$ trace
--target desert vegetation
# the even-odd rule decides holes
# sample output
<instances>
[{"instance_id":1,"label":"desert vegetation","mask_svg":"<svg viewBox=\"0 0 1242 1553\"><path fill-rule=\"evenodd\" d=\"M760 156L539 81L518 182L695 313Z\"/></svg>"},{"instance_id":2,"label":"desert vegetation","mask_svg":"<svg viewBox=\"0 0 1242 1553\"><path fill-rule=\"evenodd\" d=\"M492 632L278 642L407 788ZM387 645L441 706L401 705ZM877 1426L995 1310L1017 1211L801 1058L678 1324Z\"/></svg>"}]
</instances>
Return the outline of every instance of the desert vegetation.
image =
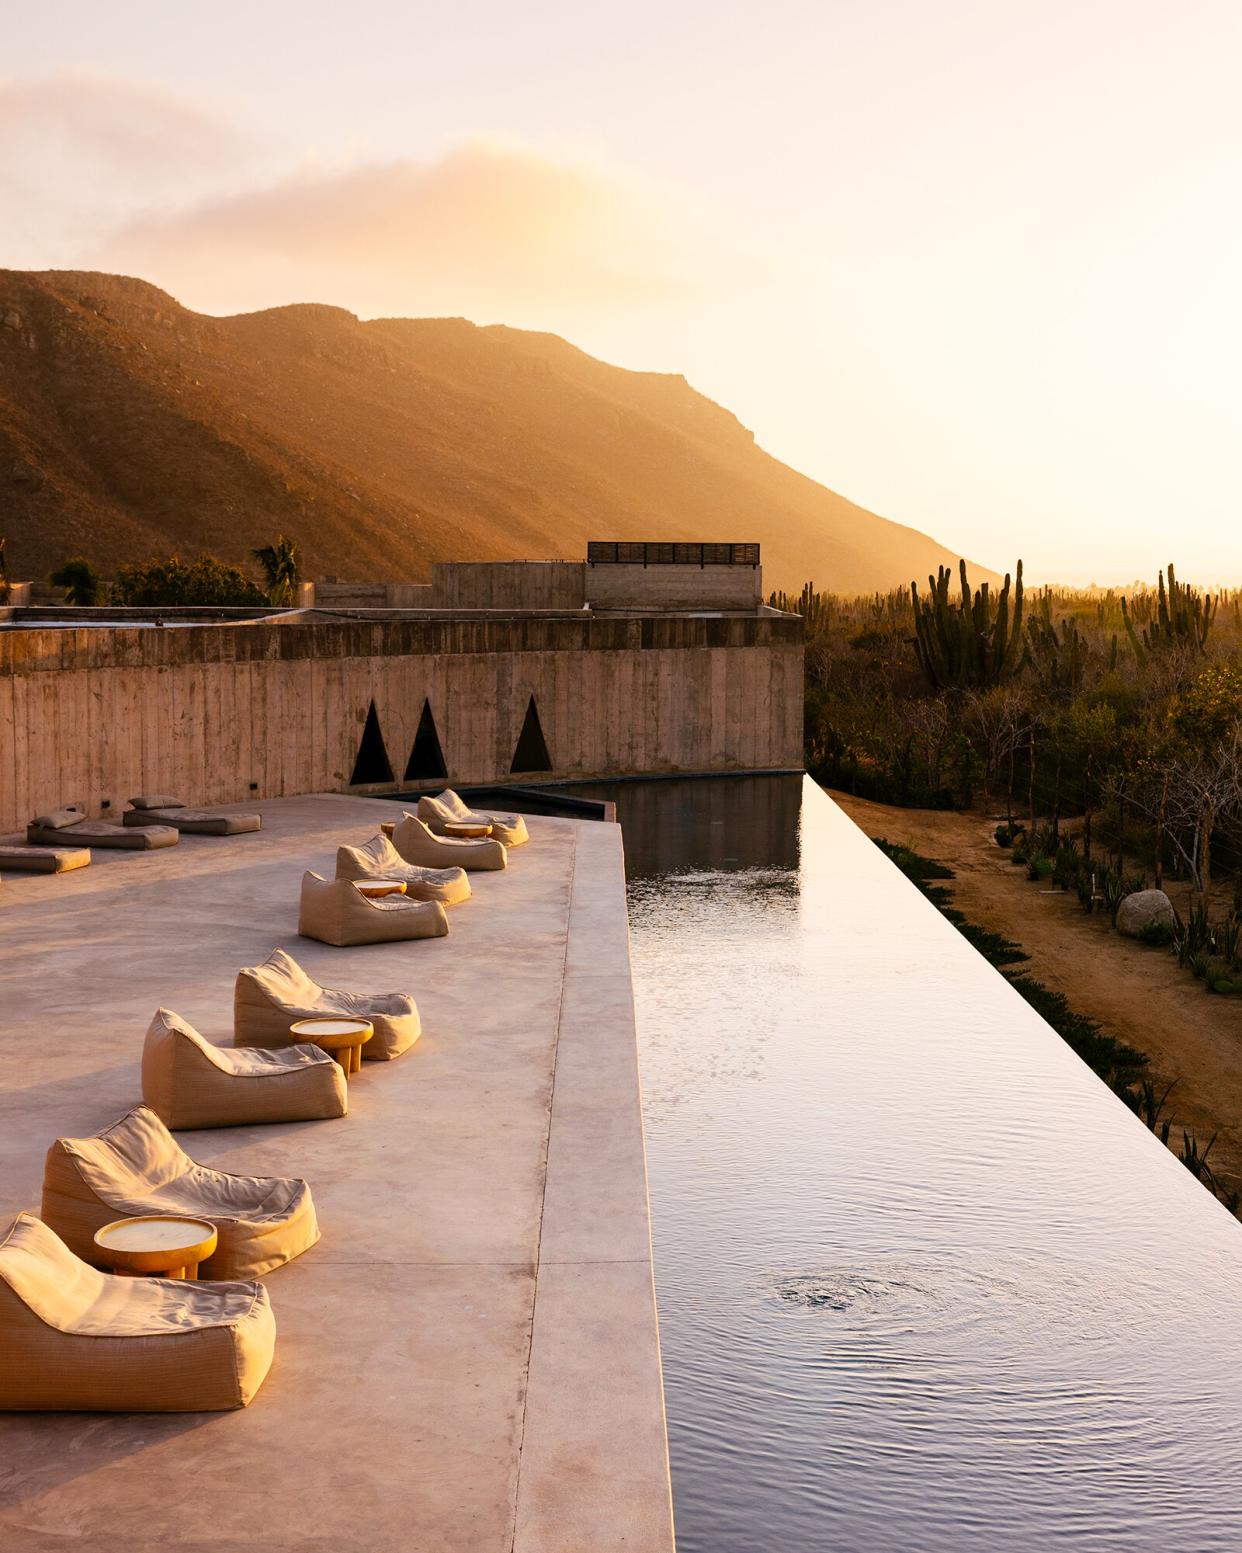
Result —
<instances>
[{"instance_id":1,"label":"desert vegetation","mask_svg":"<svg viewBox=\"0 0 1242 1553\"><path fill-rule=\"evenodd\" d=\"M1003 818L996 835L1038 874L1079 893L1086 909L1116 908L1122 895L1148 881L1159 888L1182 885L1187 953L1218 952L1236 972L1237 902L1219 922L1220 895L1242 868L1242 589L1208 594L1180 582L1171 564L1154 585L1128 590L1024 590L1021 562L999 590L971 587L964 562L956 582L944 567L927 587L850 599L805 588L800 596L772 595L772 604L803 614L807 626L806 755L808 770L826 785L892 805L969 809L983 803Z\"/></svg>"},{"instance_id":2,"label":"desert vegetation","mask_svg":"<svg viewBox=\"0 0 1242 1553\"><path fill-rule=\"evenodd\" d=\"M259 566L263 579L261 584L241 568L205 551L186 561L178 555L119 565L111 582L103 581L91 560L81 556L70 557L48 575L49 586L60 590L66 605L85 607L104 605L151 608L292 606L296 601L301 569L301 552L298 542L280 533L270 544L252 550L252 558ZM0 540L0 564L3 558L3 540ZM0 565L0 587L5 581Z\"/></svg>"}]
</instances>

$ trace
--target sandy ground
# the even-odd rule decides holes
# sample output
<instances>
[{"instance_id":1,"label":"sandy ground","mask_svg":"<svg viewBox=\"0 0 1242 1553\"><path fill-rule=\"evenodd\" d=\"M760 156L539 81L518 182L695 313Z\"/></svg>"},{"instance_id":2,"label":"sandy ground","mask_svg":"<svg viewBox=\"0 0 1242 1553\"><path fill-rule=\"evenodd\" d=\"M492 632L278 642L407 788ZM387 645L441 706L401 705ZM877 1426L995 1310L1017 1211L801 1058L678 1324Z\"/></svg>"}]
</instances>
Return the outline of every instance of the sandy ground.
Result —
<instances>
[{"instance_id":1,"label":"sandy ground","mask_svg":"<svg viewBox=\"0 0 1242 1553\"><path fill-rule=\"evenodd\" d=\"M983 815L896 808L833 792L832 797L869 836L883 836L954 868L956 879L947 882L957 907L972 921L1016 940L1031 957L1021 968L1064 995L1076 1010L1095 1019L1111 1033L1149 1055L1152 1073L1161 1087L1177 1078L1166 1112L1175 1119L1171 1141L1180 1146L1180 1128L1189 1127L1203 1143L1218 1134L1209 1159L1221 1180L1242 1188L1242 999L1212 996L1166 951L1144 947L1115 933L1106 912L1085 916L1074 895L1031 881L992 840L996 820Z\"/></svg>"}]
</instances>

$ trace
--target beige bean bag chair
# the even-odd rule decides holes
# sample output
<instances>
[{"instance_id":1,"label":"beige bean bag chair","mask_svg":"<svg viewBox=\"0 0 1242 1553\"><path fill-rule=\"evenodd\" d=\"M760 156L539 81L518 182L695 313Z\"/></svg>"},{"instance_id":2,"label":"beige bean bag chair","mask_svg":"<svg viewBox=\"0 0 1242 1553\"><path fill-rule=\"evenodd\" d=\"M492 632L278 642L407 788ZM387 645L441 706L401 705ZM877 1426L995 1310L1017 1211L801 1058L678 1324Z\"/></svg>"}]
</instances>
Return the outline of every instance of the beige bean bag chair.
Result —
<instances>
[{"instance_id":1,"label":"beige bean bag chair","mask_svg":"<svg viewBox=\"0 0 1242 1553\"><path fill-rule=\"evenodd\" d=\"M91 852L85 848L73 848L57 850L47 850L24 846L2 846L0 850L0 866L7 870L49 874L60 873L88 866L91 861Z\"/></svg>"},{"instance_id":2,"label":"beige bean bag chair","mask_svg":"<svg viewBox=\"0 0 1242 1553\"><path fill-rule=\"evenodd\" d=\"M234 998L234 1045L274 1049L291 1044L290 1024L305 1018L342 1016L368 1019L373 1027L373 1037L362 1046L363 1060L390 1060L399 1056L419 1039L422 1024L413 998L405 993L365 994L322 987L309 976L289 954L277 948L261 966L241 969L236 979Z\"/></svg>"},{"instance_id":3,"label":"beige bean bag chair","mask_svg":"<svg viewBox=\"0 0 1242 1553\"><path fill-rule=\"evenodd\" d=\"M178 831L170 826L154 824L138 829L99 820L88 820L80 806L73 805L35 817L27 826L27 842L61 848L80 845L127 850L147 850L175 845L180 839Z\"/></svg>"},{"instance_id":4,"label":"beige bean bag chair","mask_svg":"<svg viewBox=\"0 0 1242 1553\"><path fill-rule=\"evenodd\" d=\"M465 872L462 868L428 868L411 865L403 859L388 837L381 833L361 848L344 846L338 847L335 878L356 881L371 879L397 879L406 882L406 898L418 900L436 900L445 906L459 904L470 898L471 888Z\"/></svg>"},{"instance_id":5,"label":"beige bean bag chair","mask_svg":"<svg viewBox=\"0 0 1242 1553\"><path fill-rule=\"evenodd\" d=\"M425 795L419 799L417 814L436 835L443 835L446 823L488 824L492 826L491 836L508 847L524 844L530 840L524 817L515 813L498 813L470 809L454 790L446 789L436 797Z\"/></svg>"},{"instance_id":6,"label":"beige bean bag chair","mask_svg":"<svg viewBox=\"0 0 1242 1553\"><path fill-rule=\"evenodd\" d=\"M408 863L416 866L438 868L457 866L469 871L504 870L507 866L507 852L504 844L490 837L469 839L435 835L424 821L407 811L393 829L392 842L399 855Z\"/></svg>"},{"instance_id":7,"label":"beige bean bag chair","mask_svg":"<svg viewBox=\"0 0 1242 1553\"><path fill-rule=\"evenodd\" d=\"M171 1011L160 1008L148 1028L142 1056L142 1087L144 1100L169 1128L190 1129L335 1118L347 1114L347 1084L339 1064L330 1054L311 1044L289 1044L279 1051L221 1048L206 1040L192 1026Z\"/></svg>"},{"instance_id":8,"label":"beige bean bag chair","mask_svg":"<svg viewBox=\"0 0 1242 1553\"><path fill-rule=\"evenodd\" d=\"M338 947L364 945L444 936L450 931L444 908L438 901L413 901L400 894L372 900L361 894L353 881L339 879L330 881L309 870L302 878L298 934Z\"/></svg>"},{"instance_id":9,"label":"beige bean bag chair","mask_svg":"<svg viewBox=\"0 0 1242 1553\"><path fill-rule=\"evenodd\" d=\"M270 1368L275 1346L275 1324L265 1287L255 1282L202 1283L160 1278L129 1278L102 1273L80 1261L46 1224L23 1212L0 1235L0 1409L149 1412L215 1411L245 1407L258 1392Z\"/></svg>"},{"instance_id":10,"label":"beige bean bag chair","mask_svg":"<svg viewBox=\"0 0 1242 1553\"><path fill-rule=\"evenodd\" d=\"M122 815L122 824L131 827L148 827L154 824L164 824L186 833L215 836L228 836L257 831L261 828L261 817L257 814L224 814L213 811L188 808L175 798L161 795L139 795L128 800L132 807Z\"/></svg>"},{"instance_id":11,"label":"beige bean bag chair","mask_svg":"<svg viewBox=\"0 0 1242 1553\"><path fill-rule=\"evenodd\" d=\"M80 1139L58 1138L46 1154L41 1216L77 1256L94 1261L93 1236L98 1229L119 1218L173 1213L207 1220L217 1227L218 1247L210 1259L200 1265L199 1277L213 1280L260 1277L301 1254L321 1238L309 1185L298 1178L265 1178L234 1175L203 1167L187 1156L151 1109L140 1105L97 1135Z\"/></svg>"}]
</instances>

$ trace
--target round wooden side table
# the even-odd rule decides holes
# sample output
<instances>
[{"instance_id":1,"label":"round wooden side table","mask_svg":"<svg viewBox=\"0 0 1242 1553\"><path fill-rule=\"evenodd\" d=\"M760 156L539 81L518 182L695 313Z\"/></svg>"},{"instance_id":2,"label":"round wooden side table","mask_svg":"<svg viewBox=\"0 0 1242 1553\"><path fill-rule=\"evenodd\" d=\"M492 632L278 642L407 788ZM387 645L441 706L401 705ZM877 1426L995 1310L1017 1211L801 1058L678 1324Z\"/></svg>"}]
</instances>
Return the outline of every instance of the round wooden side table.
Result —
<instances>
[{"instance_id":1,"label":"round wooden side table","mask_svg":"<svg viewBox=\"0 0 1242 1553\"><path fill-rule=\"evenodd\" d=\"M373 1026L369 1021L358 1018L325 1016L304 1019L293 1023L289 1030L297 1041L313 1043L336 1058L346 1076L361 1070L361 1048L373 1035Z\"/></svg>"},{"instance_id":2,"label":"round wooden side table","mask_svg":"<svg viewBox=\"0 0 1242 1553\"><path fill-rule=\"evenodd\" d=\"M391 879L354 880L357 889L367 898L376 899L398 894L403 895L407 890L406 881Z\"/></svg>"},{"instance_id":3,"label":"round wooden side table","mask_svg":"<svg viewBox=\"0 0 1242 1553\"><path fill-rule=\"evenodd\" d=\"M493 827L490 822L481 823L477 822L449 821L443 823L443 831L448 836L463 839L483 838L491 835Z\"/></svg>"},{"instance_id":4,"label":"round wooden side table","mask_svg":"<svg viewBox=\"0 0 1242 1553\"><path fill-rule=\"evenodd\" d=\"M380 830L390 841L396 828L396 822L392 821L388 821L380 823Z\"/></svg>"},{"instance_id":5,"label":"round wooden side table","mask_svg":"<svg viewBox=\"0 0 1242 1553\"><path fill-rule=\"evenodd\" d=\"M100 1228L93 1236L97 1257L115 1273L132 1276L159 1276L178 1279L197 1279L199 1265L216 1251L218 1240L217 1228L207 1220L171 1215L147 1215L119 1219Z\"/></svg>"}]
</instances>

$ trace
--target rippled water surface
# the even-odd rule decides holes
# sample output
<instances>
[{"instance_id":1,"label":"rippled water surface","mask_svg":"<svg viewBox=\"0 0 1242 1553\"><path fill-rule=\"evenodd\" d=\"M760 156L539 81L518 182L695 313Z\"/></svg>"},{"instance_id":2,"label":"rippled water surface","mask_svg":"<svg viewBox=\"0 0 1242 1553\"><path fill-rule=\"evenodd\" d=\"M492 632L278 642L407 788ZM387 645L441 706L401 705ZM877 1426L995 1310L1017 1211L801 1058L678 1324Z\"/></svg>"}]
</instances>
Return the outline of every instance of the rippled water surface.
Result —
<instances>
[{"instance_id":1,"label":"rippled water surface","mask_svg":"<svg viewBox=\"0 0 1242 1553\"><path fill-rule=\"evenodd\" d=\"M611 789L625 830L657 1277L680 1553L1056 1549L1242 1551L1242 1231L825 797L799 778L628 784Z\"/></svg>"}]
</instances>

